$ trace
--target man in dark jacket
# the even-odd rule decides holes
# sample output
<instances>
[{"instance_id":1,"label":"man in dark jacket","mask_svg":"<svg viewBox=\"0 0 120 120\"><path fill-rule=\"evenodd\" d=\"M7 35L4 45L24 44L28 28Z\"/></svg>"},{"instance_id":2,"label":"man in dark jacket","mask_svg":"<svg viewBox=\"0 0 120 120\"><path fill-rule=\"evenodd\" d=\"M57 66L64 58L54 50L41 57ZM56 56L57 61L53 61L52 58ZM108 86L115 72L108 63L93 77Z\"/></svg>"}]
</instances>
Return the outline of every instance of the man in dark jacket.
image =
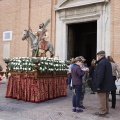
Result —
<instances>
[{"instance_id":1,"label":"man in dark jacket","mask_svg":"<svg viewBox=\"0 0 120 120\"><path fill-rule=\"evenodd\" d=\"M105 51L99 51L97 54L97 56L98 60L96 64L97 64L94 75L94 92L95 90L98 94L98 96L100 100L100 107L99 112L95 113L95 115L104 116L109 113L108 102L108 100L109 92L116 89L115 84L112 77L112 69L111 64L105 57Z\"/></svg>"}]
</instances>

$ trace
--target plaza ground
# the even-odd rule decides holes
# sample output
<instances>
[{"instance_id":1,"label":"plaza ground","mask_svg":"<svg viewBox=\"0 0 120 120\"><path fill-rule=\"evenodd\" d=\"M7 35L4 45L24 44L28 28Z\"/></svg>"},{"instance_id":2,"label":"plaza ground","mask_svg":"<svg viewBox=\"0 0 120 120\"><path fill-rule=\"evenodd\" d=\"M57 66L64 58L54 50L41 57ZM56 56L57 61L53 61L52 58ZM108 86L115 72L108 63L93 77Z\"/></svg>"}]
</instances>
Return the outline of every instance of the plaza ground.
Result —
<instances>
[{"instance_id":1,"label":"plaza ground","mask_svg":"<svg viewBox=\"0 0 120 120\"><path fill-rule=\"evenodd\" d=\"M106 115L108 116L104 118L102 117L94 116L93 113L97 111L99 107L99 101L97 97L97 94L92 94L85 96L84 105L86 108L83 113L73 113L71 109L72 109L72 103L71 105L72 98L72 94L71 90L67 89L67 97L63 97L39 103L35 103L27 102L20 100L5 98L6 86L6 84L0 84L0 120L109 120L119 120L120 118L120 97L118 94L117 97L117 102L116 109L111 109L110 107L110 114ZM111 103L109 103L110 105L111 107Z\"/></svg>"}]
</instances>

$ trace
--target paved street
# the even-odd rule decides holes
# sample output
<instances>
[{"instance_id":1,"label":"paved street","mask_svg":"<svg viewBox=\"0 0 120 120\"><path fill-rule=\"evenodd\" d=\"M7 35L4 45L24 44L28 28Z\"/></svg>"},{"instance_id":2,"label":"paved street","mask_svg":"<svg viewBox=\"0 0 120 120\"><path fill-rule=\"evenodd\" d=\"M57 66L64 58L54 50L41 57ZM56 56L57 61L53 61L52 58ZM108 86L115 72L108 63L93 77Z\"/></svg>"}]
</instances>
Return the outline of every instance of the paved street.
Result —
<instances>
[{"instance_id":1,"label":"paved street","mask_svg":"<svg viewBox=\"0 0 120 120\"><path fill-rule=\"evenodd\" d=\"M92 113L96 112L98 107L99 107L97 96L98 95L91 95L85 96L84 105L85 105L87 109L85 109L83 113L74 113L71 111L72 107L71 103L72 95L72 94L70 90L67 90L68 96L66 97L59 98L40 103L32 103L14 99L6 98L5 99L6 85L4 84L0 84L0 120L109 120L119 120L120 118L120 96L117 95L117 106L115 110L110 108L110 114L105 118L94 116Z\"/></svg>"}]
</instances>

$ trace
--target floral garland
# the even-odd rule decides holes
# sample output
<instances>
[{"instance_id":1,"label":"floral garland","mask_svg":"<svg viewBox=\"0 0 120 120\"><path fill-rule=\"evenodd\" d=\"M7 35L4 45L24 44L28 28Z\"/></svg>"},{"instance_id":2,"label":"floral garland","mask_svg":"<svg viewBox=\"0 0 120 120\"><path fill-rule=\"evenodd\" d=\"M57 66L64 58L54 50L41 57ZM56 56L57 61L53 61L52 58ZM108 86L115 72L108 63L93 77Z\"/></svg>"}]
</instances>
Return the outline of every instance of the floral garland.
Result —
<instances>
[{"instance_id":1,"label":"floral garland","mask_svg":"<svg viewBox=\"0 0 120 120\"><path fill-rule=\"evenodd\" d=\"M33 58L25 57L16 57L12 59L2 59L6 62L4 63L8 63L8 67L9 71L17 71L24 72L33 71L35 70L35 66L37 63L37 69L42 72L46 72L57 71L66 72L68 68L67 69L67 65L66 62L59 60L57 60L53 58L41 57L42 58L36 57L31 57Z\"/></svg>"}]
</instances>

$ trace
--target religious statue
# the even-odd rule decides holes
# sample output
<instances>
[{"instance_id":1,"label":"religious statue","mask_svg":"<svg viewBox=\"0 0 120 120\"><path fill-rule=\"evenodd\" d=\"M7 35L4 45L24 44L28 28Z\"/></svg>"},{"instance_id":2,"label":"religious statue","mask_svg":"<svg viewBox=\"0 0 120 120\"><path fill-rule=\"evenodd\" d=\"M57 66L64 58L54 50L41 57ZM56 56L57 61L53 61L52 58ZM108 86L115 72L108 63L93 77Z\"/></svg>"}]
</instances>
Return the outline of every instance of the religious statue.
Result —
<instances>
[{"instance_id":1,"label":"religious statue","mask_svg":"<svg viewBox=\"0 0 120 120\"><path fill-rule=\"evenodd\" d=\"M50 57L53 57L54 55L54 51L53 46L48 40L48 33L46 29L46 27L50 21L49 18L44 25L44 23L43 23L39 25L39 28L37 32L35 33L37 34L33 34L32 31L28 30L30 29L26 30L23 31L22 40L26 40L28 37L28 39L30 42L31 43L32 57L44 57L46 56L46 52L49 52L50 53Z\"/></svg>"},{"instance_id":2,"label":"religious statue","mask_svg":"<svg viewBox=\"0 0 120 120\"><path fill-rule=\"evenodd\" d=\"M47 50L47 45L48 33L46 29L45 29L43 33L42 32L42 28L43 30L44 24L45 23L41 23L39 26L39 30L38 30L36 35L38 38L38 40L40 40L39 45L39 54L38 52L39 56L43 57L47 56L45 55ZM40 36L41 32L42 34L42 35L41 39Z\"/></svg>"}]
</instances>

